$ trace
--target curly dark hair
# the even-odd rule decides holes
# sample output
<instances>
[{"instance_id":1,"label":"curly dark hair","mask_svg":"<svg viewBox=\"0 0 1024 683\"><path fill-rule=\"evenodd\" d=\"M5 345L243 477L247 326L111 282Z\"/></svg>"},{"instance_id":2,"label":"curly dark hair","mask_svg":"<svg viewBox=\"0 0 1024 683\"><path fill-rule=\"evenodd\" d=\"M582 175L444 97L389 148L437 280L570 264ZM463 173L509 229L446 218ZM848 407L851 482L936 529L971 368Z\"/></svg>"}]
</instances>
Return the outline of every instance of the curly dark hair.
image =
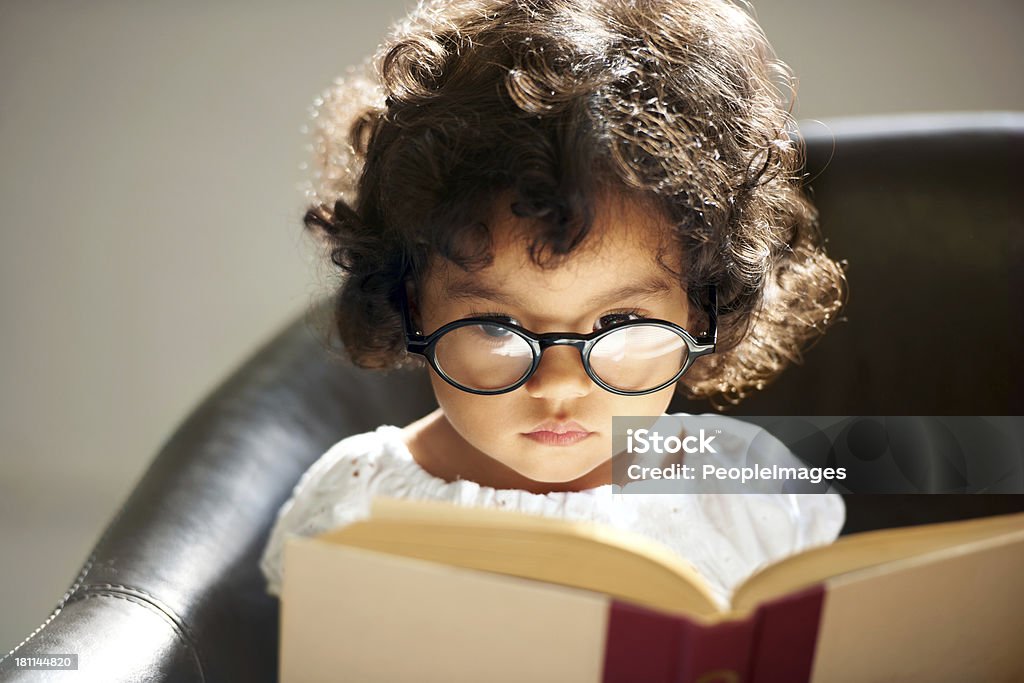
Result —
<instances>
[{"instance_id":1,"label":"curly dark hair","mask_svg":"<svg viewBox=\"0 0 1024 683\"><path fill-rule=\"evenodd\" d=\"M314 104L316 173L309 189L305 226L317 235L341 276L333 302L333 328L349 361L363 368L391 369L424 362L405 350L397 295L407 278L418 286L432 257L440 256L469 271L488 265L492 253L487 222L494 200L511 192L513 215L534 219L528 253L537 267L556 267L584 242L592 226L596 197L609 189L655 203L671 225L670 242L683 253L682 283L698 310L705 283L717 283L720 308L718 353L701 358L679 382L688 395L738 402L753 389L762 389L833 322L846 297L844 268L824 253L815 209L801 191L802 148L787 106L792 80L788 68L777 59L757 23L741 8L722 0L441 0L420 4L368 61L335 82Z\"/></svg>"}]
</instances>

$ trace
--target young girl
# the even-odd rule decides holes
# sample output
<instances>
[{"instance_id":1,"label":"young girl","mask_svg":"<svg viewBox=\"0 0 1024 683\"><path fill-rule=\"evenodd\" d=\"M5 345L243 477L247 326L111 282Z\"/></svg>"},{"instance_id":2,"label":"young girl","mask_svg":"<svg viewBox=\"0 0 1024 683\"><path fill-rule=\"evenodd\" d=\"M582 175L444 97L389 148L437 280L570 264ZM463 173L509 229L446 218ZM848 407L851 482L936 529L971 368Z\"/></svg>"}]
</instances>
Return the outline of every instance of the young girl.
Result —
<instances>
[{"instance_id":1,"label":"young girl","mask_svg":"<svg viewBox=\"0 0 1024 683\"><path fill-rule=\"evenodd\" d=\"M612 494L612 416L663 416L677 388L692 398L723 398L734 403L770 381L833 321L846 292L842 269L821 250L814 209L799 189L800 156L779 86L788 74L749 15L723 0L444 0L419 5L361 73L354 70L316 102L318 176L304 224L320 238L343 276L335 300L335 327L349 361L363 368L427 367L439 408L409 426L388 425L341 440L309 468L280 512L260 564L272 595L280 592L282 547L289 534L311 535L366 517L373 495L437 499L610 524L651 536L689 560L714 586L722 603L732 588L765 563L835 539L844 523L844 506L837 494ZM723 458L794 459L785 447L734 419L717 415Z\"/></svg>"}]
</instances>

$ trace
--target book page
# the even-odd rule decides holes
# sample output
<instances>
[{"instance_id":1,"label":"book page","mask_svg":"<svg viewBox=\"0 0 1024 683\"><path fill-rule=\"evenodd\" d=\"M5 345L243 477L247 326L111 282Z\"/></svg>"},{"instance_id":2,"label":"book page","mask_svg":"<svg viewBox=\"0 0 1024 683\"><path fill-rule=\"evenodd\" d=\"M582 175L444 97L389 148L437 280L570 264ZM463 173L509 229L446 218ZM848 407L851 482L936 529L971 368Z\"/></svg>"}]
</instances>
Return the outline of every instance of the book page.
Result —
<instances>
[{"instance_id":1,"label":"book page","mask_svg":"<svg viewBox=\"0 0 1024 683\"><path fill-rule=\"evenodd\" d=\"M842 574L936 551L983 539L995 537L1024 529L1024 513L1011 514L934 524L878 530L841 537L830 545L815 548L760 569L735 591L732 600L734 609L741 613L765 601Z\"/></svg>"},{"instance_id":2,"label":"book page","mask_svg":"<svg viewBox=\"0 0 1024 683\"><path fill-rule=\"evenodd\" d=\"M370 518L316 536L322 541L516 576L599 592L658 609L708 619L720 617L722 613L712 591L696 569L665 546L643 536L593 522L579 522L508 511L461 507L435 501L375 499Z\"/></svg>"}]
</instances>

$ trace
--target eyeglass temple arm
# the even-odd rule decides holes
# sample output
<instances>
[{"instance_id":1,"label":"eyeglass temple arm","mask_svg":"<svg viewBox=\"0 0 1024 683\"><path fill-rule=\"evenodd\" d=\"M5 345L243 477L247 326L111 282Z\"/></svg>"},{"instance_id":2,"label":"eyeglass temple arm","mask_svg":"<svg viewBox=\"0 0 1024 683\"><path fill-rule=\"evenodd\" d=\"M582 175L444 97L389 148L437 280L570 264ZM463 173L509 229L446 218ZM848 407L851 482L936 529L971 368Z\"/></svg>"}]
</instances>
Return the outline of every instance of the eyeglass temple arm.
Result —
<instances>
[{"instance_id":1,"label":"eyeglass temple arm","mask_svg":"<svg viewBox=\"0 0 1024 683\"><path fill-rule=\"evenodd\" d=\"M426 346L425 339L414 327L411 317L410 308L404 283L399 286L399 296L403 317L403 326L407 343L407 350L411 352L419 352Z\"/></svg>"},{"instance_id":2,"label":"eyeglass temple arm","mask_svg":"<svg viewBox=\"0 0 1024 683\"><path fill-rule=\"evenodd\" d=\"M707 303L705 307L705 311L708 317L708 332L698 340L703 344L709 344L713 347L717 342L718 310L716 285L710 283L707 288Z\"/></svg>"}]
</instances>

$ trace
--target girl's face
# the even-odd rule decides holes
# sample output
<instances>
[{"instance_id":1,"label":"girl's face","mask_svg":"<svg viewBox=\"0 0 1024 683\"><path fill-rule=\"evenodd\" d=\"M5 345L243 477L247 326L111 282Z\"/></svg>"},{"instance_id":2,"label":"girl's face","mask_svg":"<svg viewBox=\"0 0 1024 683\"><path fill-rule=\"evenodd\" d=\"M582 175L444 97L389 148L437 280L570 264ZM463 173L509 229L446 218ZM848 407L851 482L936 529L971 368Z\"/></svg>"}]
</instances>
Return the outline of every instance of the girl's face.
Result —
<instances>
[{"instance_id":1,"label":"girl's face","mask_svg":"<svg viewBox=\"0 0 1024 683\"><path fill-rule=\"evenodd\" d=\"M535 333L558 332L590 333L618 321L649 317L666 319L689 329L689 310L684 286L656 262L656 247L667 233L666 219L652 209L616 195L597 203L593 229L587 240L560 267L542 270L530 261L524 243L513 236L526 222L508 211L508 202L497 202L498 212L489 223L494 243L494 260L488 268L469 273L441 258L433 263L421 293L410 293L414 317L425 335L452 321L476 315L501 315ZM656 393L624 397L604 390L587 376L578 350L565 345L545 349L537 371L523 386L502 395L477 395L456 389L430 370L432 386L441 410L447 445L469 455L456 456L489 459L497 470L502 465L535 482L569 482L582 478L610 460L612 453L612 416L663 415L673 394L674 384ZM591 434L571 445L554 445L526 436L547 421L575 421ZM668 264L679 271L679 250L669 250ZM643 292L624 292L642 285Z\"/></svg>"}]
</instances>

